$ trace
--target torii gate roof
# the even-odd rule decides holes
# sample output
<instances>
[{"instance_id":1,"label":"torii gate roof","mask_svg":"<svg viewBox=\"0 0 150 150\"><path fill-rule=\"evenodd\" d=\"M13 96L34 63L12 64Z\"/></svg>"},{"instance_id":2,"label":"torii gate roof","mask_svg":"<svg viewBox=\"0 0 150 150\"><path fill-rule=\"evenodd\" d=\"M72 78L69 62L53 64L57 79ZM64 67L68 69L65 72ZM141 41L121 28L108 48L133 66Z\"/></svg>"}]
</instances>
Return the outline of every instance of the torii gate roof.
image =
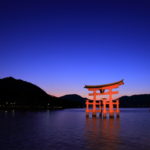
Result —
<instances>
[{"instance_id":1,"label":"torii gate roof","mask_svg":"<svg viewBox=\"0 0 150 150\"><path fill-rule=\"evenodd\" d=\"M85 88L100 88L107 87L115 85L123 85L124 84L123 80L121 80L119 81L107 84L99 85L85 85L84 89Z\"/></svg>"}]
</instances>

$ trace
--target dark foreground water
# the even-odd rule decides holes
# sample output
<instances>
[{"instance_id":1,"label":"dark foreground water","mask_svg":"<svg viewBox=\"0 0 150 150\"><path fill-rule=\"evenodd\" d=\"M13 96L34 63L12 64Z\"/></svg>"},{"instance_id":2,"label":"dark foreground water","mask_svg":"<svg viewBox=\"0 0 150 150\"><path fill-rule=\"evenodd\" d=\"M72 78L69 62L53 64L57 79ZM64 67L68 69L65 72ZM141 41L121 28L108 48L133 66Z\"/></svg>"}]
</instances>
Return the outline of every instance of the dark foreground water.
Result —
<instances>
[{"instance_id":1,"label":"dark foreground water","mask_svg":"<svg viewBox=\"0 0 150 150\"><path fill-rule=\"evenodd\" d=\"M64 110L54 111L32 112L0 112L0 150L150 150L150 113L149 109L122 109L120 119L105 119L103 120L99 118L86 118L85 115L84 109L68 109Z\"/></svg>"}]
</instances>

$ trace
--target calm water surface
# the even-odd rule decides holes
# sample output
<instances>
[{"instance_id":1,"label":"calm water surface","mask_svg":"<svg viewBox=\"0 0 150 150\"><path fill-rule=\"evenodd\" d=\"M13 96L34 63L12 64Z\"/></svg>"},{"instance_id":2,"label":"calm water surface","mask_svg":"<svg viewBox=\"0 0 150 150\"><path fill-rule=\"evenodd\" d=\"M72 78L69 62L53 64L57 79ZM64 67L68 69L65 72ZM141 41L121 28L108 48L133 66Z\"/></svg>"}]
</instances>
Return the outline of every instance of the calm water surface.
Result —
<instances>
[{"instance_id":1,"label":"calm water surface","mask_svg":"<svg viewBox=\"0 0 150 150\"><path fill-rule=\"evenodd\" d=\"M34 112L18 112L20 111L12 112L0 112L0 150L150 150L150 113L149 109L122 109L120 119L105 119L103 120L99 118L86 118L85 115L84 109L67 109L65 110L52 111Z\"/></svg>"}]
</instances>

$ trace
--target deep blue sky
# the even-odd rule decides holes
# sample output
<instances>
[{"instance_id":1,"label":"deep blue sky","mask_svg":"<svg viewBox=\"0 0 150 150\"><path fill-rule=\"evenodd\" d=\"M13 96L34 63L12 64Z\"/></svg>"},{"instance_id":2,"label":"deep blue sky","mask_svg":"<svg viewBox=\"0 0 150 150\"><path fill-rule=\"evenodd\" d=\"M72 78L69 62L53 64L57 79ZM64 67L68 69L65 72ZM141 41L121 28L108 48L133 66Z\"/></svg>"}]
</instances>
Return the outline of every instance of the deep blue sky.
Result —
<instances>
[{"instance_id":1,"label":"deep blue sky","mask_svg":"<svg viewBox=\"0 0 150 150\"><path fill-rule=\"evenodd\" d=\"M149 0L116 0L101 0L97 1L91 0L43 0L39 1L27 0L1 0L0 5L0 78L11 76L31 82L38 85L50 94L58 96L74 93L86 96L88 92L83 88L85 84L103 84L113 82L124 79L125 85L120 88L121 95L126 95L150 93L150 4Z\"/></svg>"}]
</instances>

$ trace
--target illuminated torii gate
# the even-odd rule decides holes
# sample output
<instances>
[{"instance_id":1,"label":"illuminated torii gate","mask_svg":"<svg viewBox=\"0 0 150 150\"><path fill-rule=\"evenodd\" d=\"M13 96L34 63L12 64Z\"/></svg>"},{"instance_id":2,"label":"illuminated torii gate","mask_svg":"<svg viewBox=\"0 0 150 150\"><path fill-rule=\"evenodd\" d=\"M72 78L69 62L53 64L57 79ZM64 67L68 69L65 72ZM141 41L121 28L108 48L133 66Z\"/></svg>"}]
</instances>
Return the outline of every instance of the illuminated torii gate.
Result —
<instances>
[{"instance_id":1,"label":"illuminated torii gate","mask_svg":"<svg viewBox=\"0 0 150 150\"><path fill-rule=\"evenodd\" d=\"M93 99L91 100L86 100L86 114L88 117L91 112L92 114L93 115L91 116L96 117L97 114L100 114L104 119L108 113L110 117L114 117L115 113L118 118L119 116L120 111L119 108L119 99L115 100L113 100L113 94L117 94L120 92L116 91L114 91L112 90L119 87L119 86L124 84L123 80L120 81L108 84L100 85L85 85L84 89L85 88L86 88L90 91L94 91L91 93L89 93L89 96L93 96ZM105 95L108 97L106 98L102 97L99 99L97 99L97 96L103 96ZM91 109L90 107L91 105ZM98 91L100 92L97 92Z\"/></svg>"}]
</instances>

